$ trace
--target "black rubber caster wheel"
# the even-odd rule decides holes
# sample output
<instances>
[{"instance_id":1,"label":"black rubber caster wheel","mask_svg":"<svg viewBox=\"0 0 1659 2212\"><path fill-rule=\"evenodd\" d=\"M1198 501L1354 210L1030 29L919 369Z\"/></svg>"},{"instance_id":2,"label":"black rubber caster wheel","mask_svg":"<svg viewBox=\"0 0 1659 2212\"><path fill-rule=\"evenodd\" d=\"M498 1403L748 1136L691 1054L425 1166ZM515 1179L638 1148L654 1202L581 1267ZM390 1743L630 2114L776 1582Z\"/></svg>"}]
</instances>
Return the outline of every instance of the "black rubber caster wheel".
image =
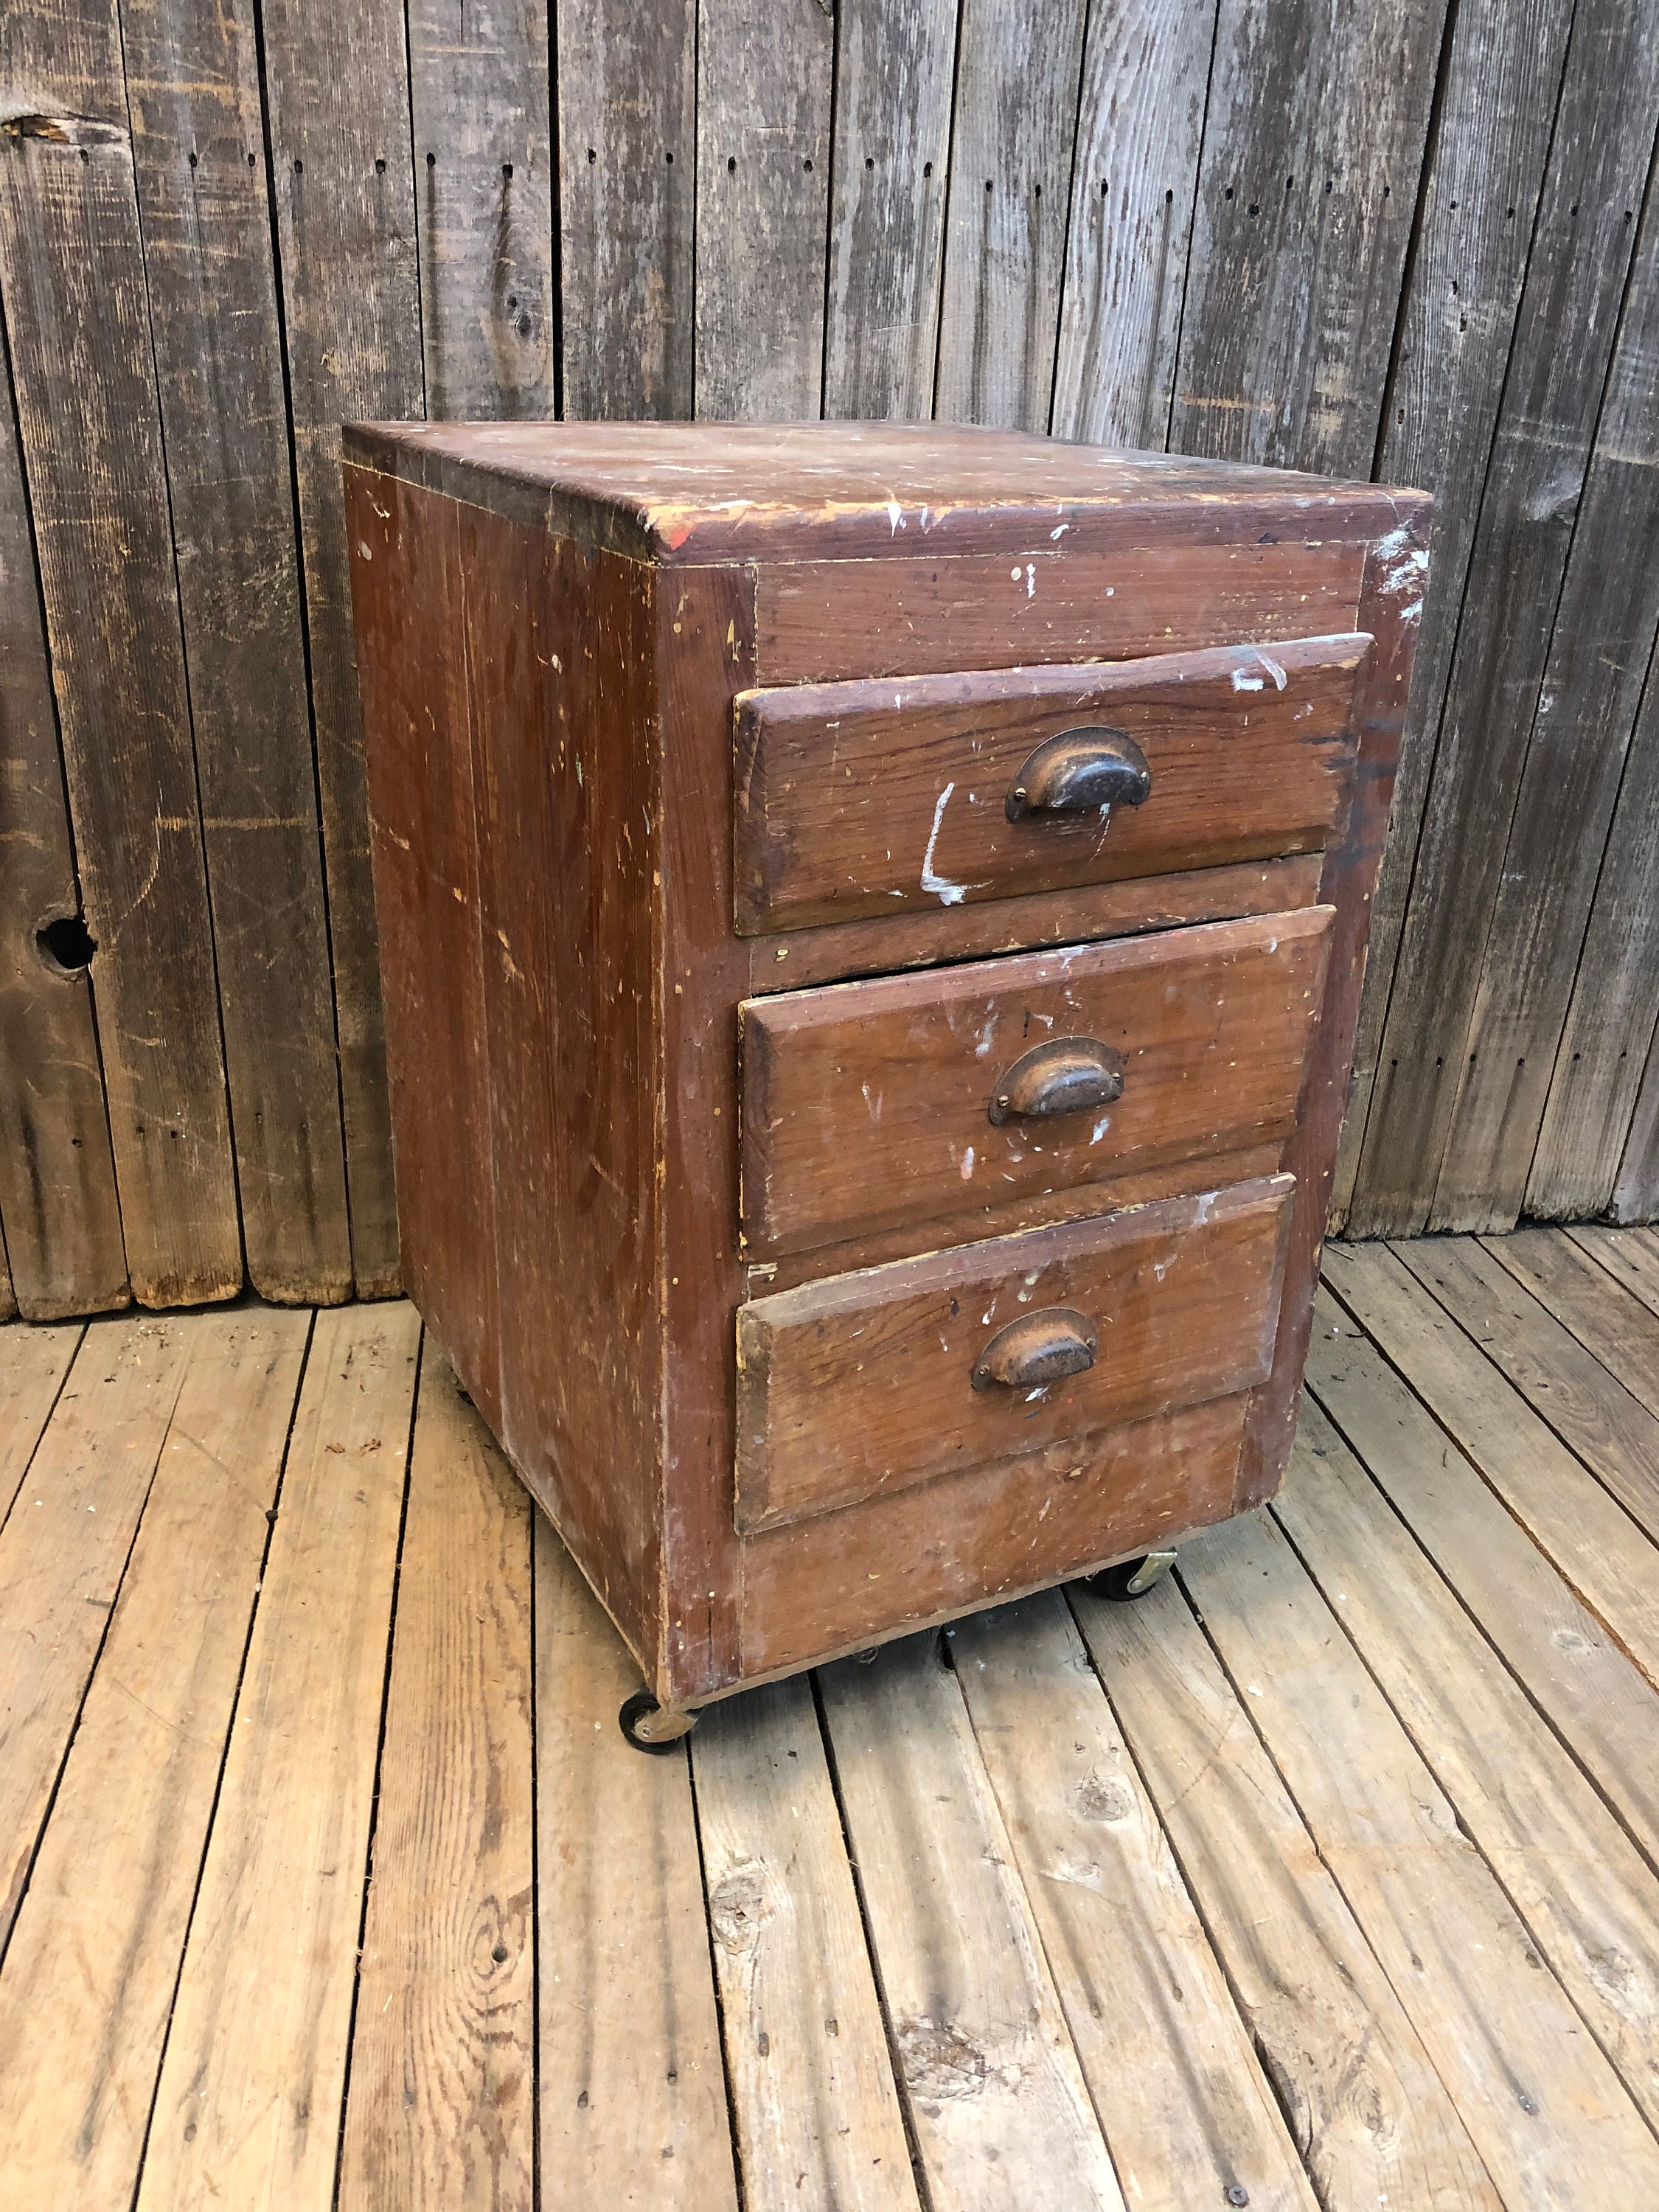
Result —
<instances>
[{"instance_id":1,"label":"black rubber caster wheel","mask_svg":"<svg viewBox=\"0 0 1659 2212\"><path fill-rule=\"evenodd\" d=\"M642 1688L631 1694L622 1705L617 1720L624 1738L634 1748L651 1754L666 1754L676 1750L695 1725L696 1715L682 1711L665 1710L647 1690Z\"/></svg>"},{"instance_id":2,"label":"black rubber caster wheel","mask_svg":"<svg viewBox=\"0 0 1659 2212\"><path fill-rule=\"evenodd\" d=\"M1101 1596L1113 1601L1129 1602L1144 1596L1166 1577L1176 1559L1175 1553L1154 1553L1115 1565L1089 1579L1088 1588Z\"/></svg>"}]
</instances>

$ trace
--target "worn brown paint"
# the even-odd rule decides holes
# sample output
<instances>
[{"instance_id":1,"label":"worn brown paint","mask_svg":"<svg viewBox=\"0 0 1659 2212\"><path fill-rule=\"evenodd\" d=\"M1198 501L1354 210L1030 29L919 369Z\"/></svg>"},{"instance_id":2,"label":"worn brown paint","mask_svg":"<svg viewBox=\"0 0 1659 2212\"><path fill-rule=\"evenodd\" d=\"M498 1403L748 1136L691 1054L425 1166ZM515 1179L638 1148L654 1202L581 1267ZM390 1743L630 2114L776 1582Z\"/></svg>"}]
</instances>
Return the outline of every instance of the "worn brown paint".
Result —
<instances>
[{"instance_id":1,"label":"worn brown paint","mask_svg":"<svg viewBox=\"0 0 1659 2212\"><path fill-rule=\"evenodd\" d=\"M405 1258L415 1295L665 1701L694 1702L1173 1539L1276 1487L1287 1445L1413 633L1384 543L1426 514L1418 495L911 426L793 426L772 430L507 425L349 431L346 475L373 557L356 562ZM1259 832L1203 831L1200 775L1190 778L1191 836L1146 852L1143 875L1103 884L1035 865L984 899L739 937L734 926L737 708L797 682L864 684L893 661L945 684L979 665L1040 672L988 684L1012 757L1022 702L1036 744L1068 684L1157 718L1184 672L1198 705L1175 722L1226 812L1225 748L1262 745ZM929 1353L927 1449L898 1425L890 1453L850 1336L837 1390L810 1389L818 1309L851 1311L884 1279L890 1321L957 1279L1010 1319L1035 1253L1076 1303L1099 1291L1101 1373L1038 1407L1031 1437L966 1463L934 1448L991 1407L969 1372L981 1342ZM979 1136L1006 1144L963 1012L988 1000L1011 1015L1099 1028L1127 1073L1120 1114L1146 1125L1100 1179L1068 1128L1053 1173L967 1191L949 1117L971 1106ZM1042 626L1014 634L987 597L988 565L1024 545L1054 585ZM799 1417L831 1431L853 1407L863 1455L793 1456L782 1346ZM1287 748L1278 683L1235 691L1254 645L1287 672L1285 705L1315 704L1307 748ZM770 1347L745 1373L744 1431L766 1437L759 1489L738 1485L738 1316L746 1342ZM874 1063L903 1109L882 1139L860 1091ZM870 761L903 757L915 732L902 713L870 735ZM822 762L809 699L793 729L804 772ZM1079 662L1163 654L1162 670L1074 669ZM843 827L833 807L796 825L805 842ZM924 508L942 557L915 560Z\"/></svg>"}]
</instances>

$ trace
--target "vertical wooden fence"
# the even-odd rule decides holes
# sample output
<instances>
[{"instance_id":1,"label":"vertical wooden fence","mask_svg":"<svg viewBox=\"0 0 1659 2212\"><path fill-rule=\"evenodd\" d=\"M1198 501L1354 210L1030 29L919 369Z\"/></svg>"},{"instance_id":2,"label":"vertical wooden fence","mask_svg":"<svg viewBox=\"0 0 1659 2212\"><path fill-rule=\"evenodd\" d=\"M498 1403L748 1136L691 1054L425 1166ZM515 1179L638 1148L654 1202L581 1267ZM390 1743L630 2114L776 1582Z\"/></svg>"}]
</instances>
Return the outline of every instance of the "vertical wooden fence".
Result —
<instances>
[{"instance_id":1,"label":"vertical wooden fence","mask_svg":"<svg viewBox=\"0 0 1659 2212\"><path fill-rule=\"evenodd\" d=\"M1442 497L1408 755L1380 892L1338 1212L1354 1234L1659 1210L1659 688L1648 682L1659 622L1659 211L1650 191L1659 105L1659 0L14 0L0 17L0 1303L34 1316L232 1294L328 1301L394 1288L397 1258L365 808L337 477L343 417L938 416L1431 485Z\"/></svg>"}]
</instances>

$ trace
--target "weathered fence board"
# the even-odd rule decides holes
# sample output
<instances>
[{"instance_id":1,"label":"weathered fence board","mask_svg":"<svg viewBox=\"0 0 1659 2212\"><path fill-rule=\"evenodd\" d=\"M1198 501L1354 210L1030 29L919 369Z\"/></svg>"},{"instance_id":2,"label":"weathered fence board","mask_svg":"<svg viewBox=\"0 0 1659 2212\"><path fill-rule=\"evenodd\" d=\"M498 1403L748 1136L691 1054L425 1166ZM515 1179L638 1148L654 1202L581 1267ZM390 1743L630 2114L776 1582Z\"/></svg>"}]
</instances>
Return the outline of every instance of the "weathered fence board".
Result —
<instances>
[{"instance_id":1,"label":"weathered fence board","mask_svg":"<svg viewBox=\"0 0 1659 2212\"><path fill-rule=\"evenodd\" d=\"M172 519L246 1264L252 1285L264 1296L295 1303L333 1303L350 1295L352 1279L331 981L293 514L293 496L252 0L124 0L122 33Z\"/></svg>"},{"instance_id":2,"label":"weathered fence board","mask_svg":"<svg viewBox=\"0 0 1659 2212\"><path fill-rule=\"evenodd\" d=\"M1493 908L1454 1114L1431 1218L1437 1226L1506 1229L1514 1222L1524 1197L1620 779L1659 624L1659 209L1648 203L1572 543ZM1628 1038L1641 1019L1631 994L1638 976L1617 970L1599 976L1584 1042ZM1572 1113L1584 1096L1574 1073L1562 1071L1562 1109Z\"/></svg>"},{"instance_id":3,"label":"weathered fence board","mask_svg":"<svg viewBox=\"0 0 1659 2212\"><path fill-rule=\"evenodd\" d=\"M832 14L819 0L786 0L769 7L757 0L700 0L698 37L695 406L702 418L768 419L819 415L822 391L834 37Z\"/></svg>"},{"instance_id":4,"label":"weathered fence board","mask_svg":"<svg viewBox=\"0 0 1659 2212\"><path fill-rule=\"evenodd\" d=\"M676 418L692 412L696 117L696 0L557 0L557 87L564 413L574 418Z\"/></svg>"},{"instance_id":5,"label":"weathered fence board","mask_svg":"<svg viewBox=\"0 0 1659 2212\"><path fill-rule=\"evenodd\" d=\"M325 13L280 0L22 0L0 17L0 292L15 412L0 405L0 833L7 861L0 906L0 1306L40 1316L257 1290L312 1301L395 1291L399 1270L337 426L343 417L940 416L1426 484L1441 495L1412 708L1332 1209L1355 1232L1659 1209L1659 690L1650 675L1659 614L1659 219L1648 180L1659 105L1659 0L1415 0L1395 11L1218 0L349 0ZM85 912L91 967L58 972L36 933Z\"/></svg>"},{"instance_id":6,"label":"weathered fence board","mask_svg":"<svg viewBox=\"0 0 1659 2212\"><path fill-rule=\"evenodd\" d=\"M1090 10L1052 418L1053 434L1068 439L1157 449L1168 439L1216 14L1212 0L1114 0Z\"/></svg>"},{"instance_id":7,"label":"weathered fence board","mask_svg":"<svg viewBox=\"0 0 1659 2212\"><path fill-rule=\"evenodd\" d=\"M1427 129L1446 0L1420 0L1411 7L1335 11L1312 0L1285 0L1267 9L1249 0L1223 0L1218 24L1170 436L1175 449L1363 477L1370 470Z\"/></svg>"},{"instance_id":8,"label":"weathered fence board","mask_svg":"<svg viewBox=\"0 0 1659 2212\"><path fill-rule=\"evenodd\" d=\"M9 372L0 355L0 1231L9 1266L0 1308L42 1317L115 1307L127 1297L126 1268L88 974L54 957L38 933L53 922L74 920L79 901L41 609L33 559Z\"/></svg>"},{"instance_id":9,"label":"weathered fence board","mask_svg":"<svg viewBox=\"0 0 1659 2212\"><path fill-rule=\"evenodd\" d=\"M285 307L285 334L303 548L318 772L323 814L355 1279L360 1295L382 1295L398 1286L398 1246L362 739L339 459L339 424L344 418L418 419L425 407L404 16L398 0L349 0L321 15L296 0L264 0L263 11L269 130Z\"/></svg>"},{"instance_id":10,"label":"weathered fence board","mask_svg":"<svg viewBox=\"0 0 1659 2212\"><path fill-rule=\"evenodd\" d=\"M554 414L553 191L547 10L519 0L408 0L408 38L419 238L426 404L434 418L538 418Z\"/></svg>"},{"instance_id":11,"label":"weathered fence board","mask_svg":"<svg viewBox=\"0 0 1659 2212\"><path fill-rule=\"evenodd\" d=\"M1082 0L962 0L935 410L941 418L1040 430L1048 428L1060 290L1064 273L1086 9Z\"/></svg>"},{"instance_id":12,"label":"weathered fence board","mask_svg":"<svg viewBox=\"0 0 1659 2212\"><path fill-rule=\"evenodd\" d=\"M1562 95L1468 570L1463 619L1452 657L1413 888L1381 1053L1350 1227L1410 1232L1427 1224L1468 1044L1484 943L1590 453L1653 143L1659 43L1645 15L1608 0L1583 0L1574 15Z\"/></svg>"},{"instance_id":13,"label":"weathered fence board","mask_svg":"<svg viewBox=\"0 0 1659 2212\"><path fill-rule=\"evenodd\" d=\"M1414 666L1413 696L1394 801L1393 829L1373 906L1367 975L1333 1196L1334 1217L1346 1218L1352 1193L1412 878L1438 722L1477 524L1480 503L1561 85L1570 13L1553 0L1468 0L1450 21L1437 125L1426 166L1411 261L1397 324L1396 356L1379 440L1377 474L1384 480L1425 485L1439 495L1431 547L1431 575Z\"/></svg>"},{"instance_id":14,"label":"weathered fence board","mask_svg":"<svg viewBox=\"0 0 1659 2212\"><path fill-rule=\"evenodd\" d=\"M120 39L112 0L43 0L3 15L0 68L11 116L0 137L0 264L87 920L96 943L99 1032L131 1281L139 1297L157 1304L214 1300L240 1290L243 1272L207 886Z\"/></svg>"},{"instance_id":15,"label":"weathered fence board","mask_svg":"<svg viewBox=\"0 0 1659 2212\"><path fill-rule=\"evenodd\" d=\"M835 418L925 418L931 415L939 324L941 262L950 155L957 0L846 0L840 15L828 283L823 412Z\"/></svg>"}]
</instances>

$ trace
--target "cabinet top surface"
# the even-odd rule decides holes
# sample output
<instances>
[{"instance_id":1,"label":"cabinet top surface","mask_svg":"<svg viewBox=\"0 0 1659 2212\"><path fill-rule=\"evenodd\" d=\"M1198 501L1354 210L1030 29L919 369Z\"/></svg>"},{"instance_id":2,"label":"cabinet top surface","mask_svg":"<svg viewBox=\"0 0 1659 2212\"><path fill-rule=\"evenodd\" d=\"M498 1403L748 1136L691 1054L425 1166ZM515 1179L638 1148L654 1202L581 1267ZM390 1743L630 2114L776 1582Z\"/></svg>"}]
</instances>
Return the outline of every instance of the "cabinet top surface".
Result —
<instances>
[{"instance_id":1,"label":"cabinet top surface","mask_svg":"<svg viewBox=\"0 0 1659 2212\"><path fill-rule=\"evenodd\" d=\"M829 554L859 556L996 550L1014 542L1048 543L1091 519L1120 522L1149 510L1207 511L1218 536L1234 537L1262 520L1353 537L1378 536L1426 508L1425 495L1240 464L1068 444L1020 432L925 423L813 422L772 425L656 423L373 423L346 426L344 459L489 508L641 557L681 561Z\"/></svg>"}]
</instances>

